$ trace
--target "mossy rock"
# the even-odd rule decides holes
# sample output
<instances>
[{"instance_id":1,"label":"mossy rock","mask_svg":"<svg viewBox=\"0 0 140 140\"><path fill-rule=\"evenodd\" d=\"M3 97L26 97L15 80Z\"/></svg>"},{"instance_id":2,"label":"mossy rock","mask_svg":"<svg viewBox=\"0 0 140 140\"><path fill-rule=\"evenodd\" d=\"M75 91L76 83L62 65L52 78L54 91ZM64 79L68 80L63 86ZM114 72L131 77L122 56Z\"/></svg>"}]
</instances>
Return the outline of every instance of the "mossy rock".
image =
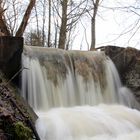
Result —
<instances>
[{"instance_id":1,"label":"mossy rock","mask_svg":"<svg viewBox=\"0 0 140 140\"><path fill-rule=\"evenodd\" d=\"M13 129L15 130L13 132L15 133L15 137L14 140L32 140L32 133L31 129L30 129L27 127L21 122L16 122L14 125Z\"/></svg>"}]
</instances>

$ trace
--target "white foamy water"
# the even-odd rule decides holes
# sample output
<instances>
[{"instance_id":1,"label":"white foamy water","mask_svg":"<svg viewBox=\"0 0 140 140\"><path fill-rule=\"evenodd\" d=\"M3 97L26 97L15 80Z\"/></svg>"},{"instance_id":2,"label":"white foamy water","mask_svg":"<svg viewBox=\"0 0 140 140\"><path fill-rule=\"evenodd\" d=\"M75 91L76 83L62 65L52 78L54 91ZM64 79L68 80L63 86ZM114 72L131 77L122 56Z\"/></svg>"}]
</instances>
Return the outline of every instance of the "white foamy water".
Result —
<instances>
[{"instance_id":1,"label":"white foamy water","mask_svg":"<svg viewBox=\"0 0 140 140\"><path fill-rule=\"evenodd\" d=\"M122 86L119 76L115 67L111 60L102 52L95 52L67 51L56 49L51 49L35 47L26 47L24 51L22 59L23 67L28 68L22 71L22 95L29 103L37 113L39 115L39 119L37 120L36 127L42 140L125 140L123 139L132 140L140 140L140 114L137 110L133 110L129 108L139 108L139 105L136 101L131 92L127 88ZM103 103L109 105L98 105ZM128 107L121 106L123 105L128 106Z\"/></svg>"},{"instance_id":2,"label":"white foamy water","mask_svg":"<svg viewBox=\"0 0 140 140\"><path fill-rule=\"evenodd\" d=\"M39 113L40 118L37 121L36 126L41 138L41 140L126 140L140 140L140 112L131 109L123 106L117 105L101 105L97 106L93 106L95 107L87 106L68 108L61 108L53 109L49 111L46 113Z\"/></svg>"}]
</instances>

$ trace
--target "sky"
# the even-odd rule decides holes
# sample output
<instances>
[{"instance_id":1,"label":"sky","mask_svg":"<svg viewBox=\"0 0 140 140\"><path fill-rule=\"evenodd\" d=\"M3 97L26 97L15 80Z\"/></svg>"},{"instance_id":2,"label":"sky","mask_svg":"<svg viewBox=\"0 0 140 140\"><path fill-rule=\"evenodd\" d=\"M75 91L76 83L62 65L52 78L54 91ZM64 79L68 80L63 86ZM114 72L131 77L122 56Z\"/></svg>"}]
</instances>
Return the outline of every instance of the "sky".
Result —
<instances>
[{"instance_id":1,"label":"sky","mask_svg":"<svg viewBox=\"0 0 140 140\"><path fill-rule=\"evenodd\" d=\"M98 47L108 45L114 45L122 47L133 47L139 49L140 49L140 23L139 25L140 16L135 14L136 13L130 12L127 8L122 10L121 8L119 9L114 9L102 8L105 7L119 7L134 6L138 8L138 3L135 3L136 0L128 0L130 1L122 0L104 0L99 10L96 21L96 47ZM91 39L90 23L91 25L89 18L87 21L85 18L84 23L83 23L86 29L86 38L88 39L85 39L85 32L84 34L85 28L84 30L80 24L77 33L79 36L74 40L73 45L74 46L73 49L80 49L80 45L83 50L87 50L88 48L88 44L90 47L90 41L91 43L90 37ZM139 14L140 12L140 10L135 11ZM135 24L138 23L137 25ZM86 40L88 41L83 41ZM81 45L82 43L82 47Z\"/></svg>"},{"instance_id":2,"label":"sky","mask_svg":"<svg viewBox=\"0 0 140 140\"><path fill-rule=\"evenodd\" d=\"M96 20L96 47L104 46L109 45L114 45L122 47L133 47L139 49L140 49L140 9L140 1L138 0L103 0L99 9L98 14ZM76 29L74 33L73 32L72 47L71 49L78 50L80 49L85 50L89 50L91 41L91 21L89 17L84 17L78 24ZM127 9L115 8L111 8L114 7L126 7L128 6L134 6L138 8L137 13L139 14L136 14L126 8ZM33 18L31 18L31 22L29 26L26 31L30 30L36 26L35 22L34 22ZM45 29L47 32L48 22L48 17L46 17L46 25ZM54 35L54 31L52 31L52 36ZM39 22L41 23L42 18ZM131 8L131 10L135 10L133 9Z\"/></svg>"}]
</instances>

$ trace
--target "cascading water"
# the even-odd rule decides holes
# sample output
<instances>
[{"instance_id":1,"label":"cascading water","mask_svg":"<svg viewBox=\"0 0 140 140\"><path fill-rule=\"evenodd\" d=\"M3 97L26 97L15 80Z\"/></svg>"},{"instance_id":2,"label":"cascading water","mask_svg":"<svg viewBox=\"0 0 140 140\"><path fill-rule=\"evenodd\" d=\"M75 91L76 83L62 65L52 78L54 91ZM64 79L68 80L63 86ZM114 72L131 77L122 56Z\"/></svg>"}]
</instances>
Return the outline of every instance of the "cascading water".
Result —
<instances>
[{"instance_id":1,"label":"cascading water","mask_svg":"<svg viewBox=\"0 0 140 140\"><path fill-rule=\"evenodd\" d=\"M127 108L122 105L124 105L131 107L138 107L138 105L131 93L128 89L122 86L117 72L114 65L110 59L102 52L93 52L71 51L67 51L56 49L51 49L35 47L27 47L24 49L23 58L22 56L23 67L28 68L22 72L22 94L33 108L38 114L40 116L36 123L37 129L42 140L102 140L116 139L120 140L128 137L133 138L138 137L140 140L140 114L138 111ZM109 105L97 105L103 103ZM121 105L111 105L112 104L123 104Z\"/></svg>"},{"instance_id":2,"label":"cascading water","mask_svg":"<svg viewBox=\"0 0 140 140\"><path fill-rule=\"evenodd\" d=\"M47 113L41 114L41 118L37 120L36 126L39 133L41 137L41 140L126 140L140 140L140 114L138 111L127 108L123 106L115 105L100 105L96 106L86 106L69 108L65 108L53 109Z\"/></svg>"}]
</instances>

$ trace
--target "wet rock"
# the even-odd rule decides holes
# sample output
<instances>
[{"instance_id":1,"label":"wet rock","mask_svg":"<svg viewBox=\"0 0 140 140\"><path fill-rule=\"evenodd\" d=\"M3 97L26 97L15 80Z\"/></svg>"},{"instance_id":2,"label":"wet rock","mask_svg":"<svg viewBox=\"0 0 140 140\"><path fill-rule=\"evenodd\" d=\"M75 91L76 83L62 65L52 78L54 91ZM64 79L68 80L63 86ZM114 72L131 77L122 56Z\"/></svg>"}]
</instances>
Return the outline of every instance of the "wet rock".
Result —
<instances>
[{"instance_id":1,"label":"wet rock","mask_svg":"<svg viewBox=\"0 0 140 140\"><path fill-rule=\"evenodd\" d=\"M28 140L32 139L33 134L31 126L27 123L29 122L33 122L32 115L33 117L33 113L29 113L29 108L26 102L22 100L22 98L15 92L17 92L16 88L13 87L15 86L11 86L10 83L7 83L7 79L6 81L2 73L0 71L0 78L1 78L3 82L1 83L0 84L0 131L2 134L0 133L0 140L9 140L7 139L14 140L20 140L18 139L24 140ZM21 134L17 132L21 131L22 130Z\"/></svg>"},{"instance_id":2,"label":"wet rock","mask_svg":"<svg viewBox=\"0 0 140 140\"><path fill-rule=\"evenodd\" d=\"M105 46L103 50L104 50L106 54L110 57L116 66L117 69L119 73L121 79L124 85L130 88L133 92L139 102L140 102L140 50L138 50L134 48L129 47L125 48L123 48L115 46Z\"/></svg>"}]
</instances>

